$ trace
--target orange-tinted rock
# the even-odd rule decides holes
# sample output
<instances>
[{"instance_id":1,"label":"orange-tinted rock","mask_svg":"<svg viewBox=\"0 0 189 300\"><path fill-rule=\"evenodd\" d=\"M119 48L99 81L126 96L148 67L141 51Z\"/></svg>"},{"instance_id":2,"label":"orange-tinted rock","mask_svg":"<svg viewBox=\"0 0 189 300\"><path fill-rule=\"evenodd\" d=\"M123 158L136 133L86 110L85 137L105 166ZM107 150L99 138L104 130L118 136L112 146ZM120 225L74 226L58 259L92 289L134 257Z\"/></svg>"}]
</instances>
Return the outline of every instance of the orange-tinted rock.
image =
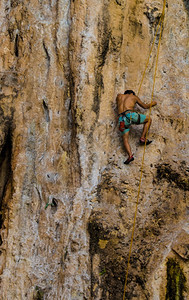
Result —
<instances>
[{"instance_id":1,"label":"orange-tinted rock","mask_svg":"<svg viewBox=\"0 0 189 300\"><path fill-rule=\"evenodd\" d=\"M130 88L137 92L162 9L163 1L113 0L80 0L9 1L1 0L0 7L1 41L0 48L0 226L0 292L2 299L122 299L128 254L139 183L143 148L138 145L142 127L132 127L130 135L130 141L135 160L128 166L123 164L127 155L124 150L117 126L116 95ZM188 4L182 0L167 0L154 97L159 104L152 109L152 125L150 133L153 142L146 150L145 159L128 280L127 297L131 299L165 299L166 263L168 257L176 255L188 280L188 262L183 259L185 246L172 246L174 240L183 229L187 232L188 202L188 80ZM145 102L150 102L152 90L157 45L156 41L139 97Z\"/></svg>"}]
</instances>

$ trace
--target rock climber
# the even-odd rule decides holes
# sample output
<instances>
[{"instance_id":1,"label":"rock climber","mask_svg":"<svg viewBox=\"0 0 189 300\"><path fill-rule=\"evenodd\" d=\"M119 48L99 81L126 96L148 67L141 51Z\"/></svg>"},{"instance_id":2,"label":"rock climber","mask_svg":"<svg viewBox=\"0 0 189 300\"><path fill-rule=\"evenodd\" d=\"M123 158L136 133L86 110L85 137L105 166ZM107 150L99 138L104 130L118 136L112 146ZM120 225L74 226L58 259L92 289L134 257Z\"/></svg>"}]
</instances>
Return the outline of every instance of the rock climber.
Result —
<instances>
[{"instance_id":1,"label":"rock climber","mask_svg":"<svg viewBox=\"0 0 189 300\"><path fill-rule=\"evenodd\" d=\"M134 108L135 104L137 104L141 107L145 109L149 109L151 105L152 106L156 106L157 102L153 100L151 104L146 104L144 103L136 96L134 91L130 90L126 90L123 94L118 94L116 99L118 108L119 124L119 130L120 130L123 137L123 141L125 149L129 156L125 162L123 163L128 164L135 159L131 151L131 148L128 141L129 135L130 125L133 124L144 124L143 131L140 140L140 145L144 145L146 141L146 145L148 145L153 141L149 141L146 137L147 130L149 130L152 121L150 117L143 114L137 113L139 112L134 112Z\"/></svg>"}]
</instances>

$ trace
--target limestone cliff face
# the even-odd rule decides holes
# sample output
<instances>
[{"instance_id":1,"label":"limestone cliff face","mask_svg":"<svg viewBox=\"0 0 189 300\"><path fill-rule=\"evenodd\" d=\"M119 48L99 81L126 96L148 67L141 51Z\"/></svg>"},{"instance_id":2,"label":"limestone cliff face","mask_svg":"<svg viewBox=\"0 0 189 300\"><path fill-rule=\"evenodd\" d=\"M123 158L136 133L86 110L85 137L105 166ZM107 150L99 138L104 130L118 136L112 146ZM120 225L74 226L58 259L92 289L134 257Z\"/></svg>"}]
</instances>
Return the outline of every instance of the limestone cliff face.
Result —
<instances>
[{"instance_id":1,"label":"limestone cliff face","mask_svg":"<svg viewBox=\"0 0 189 300\"><path fill-rule=\"evenodd\" d=\"M136 202L143 149L138 144L142 127L132 127L130 141L136 159L128 167L123 164L126 156L117 126L116 95L127 89L137 90L163 6L163 0L37 0L1 0L0 6L1 41L0 48L0 245L0 299L96 299L122 299L128 254ZM189 228L188 131L188 19L189 8L187 0L167 0L154 98L159 103L152 111L153 120L150 135L154 142L147 148L128 279L127 299L171 299L170 295L179 295L180 299L187 299L189 278ZM145 103L150 101L157 45L156 41L140 96Z\"/></svg>"}]
</instances>

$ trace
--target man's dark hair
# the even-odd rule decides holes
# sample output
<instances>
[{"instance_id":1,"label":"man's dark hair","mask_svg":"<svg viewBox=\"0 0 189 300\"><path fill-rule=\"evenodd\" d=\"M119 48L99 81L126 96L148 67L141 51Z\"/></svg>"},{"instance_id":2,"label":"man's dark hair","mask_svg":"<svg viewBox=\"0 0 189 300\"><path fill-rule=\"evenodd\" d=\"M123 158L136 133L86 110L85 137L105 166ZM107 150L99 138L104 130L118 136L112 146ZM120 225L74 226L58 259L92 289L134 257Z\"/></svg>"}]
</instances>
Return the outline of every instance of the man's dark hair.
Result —
<instances>
[{"instance_id":1,"label":"man's dark hair","mask_svg":"<svg viewBox=\"0 0 189 300\"><path fill-rule=\"evenodd\" d=\"M126 94L131 94L135 95L135 92L132 90L127 90L123 93Z\"/></svg>"}]
</instances>

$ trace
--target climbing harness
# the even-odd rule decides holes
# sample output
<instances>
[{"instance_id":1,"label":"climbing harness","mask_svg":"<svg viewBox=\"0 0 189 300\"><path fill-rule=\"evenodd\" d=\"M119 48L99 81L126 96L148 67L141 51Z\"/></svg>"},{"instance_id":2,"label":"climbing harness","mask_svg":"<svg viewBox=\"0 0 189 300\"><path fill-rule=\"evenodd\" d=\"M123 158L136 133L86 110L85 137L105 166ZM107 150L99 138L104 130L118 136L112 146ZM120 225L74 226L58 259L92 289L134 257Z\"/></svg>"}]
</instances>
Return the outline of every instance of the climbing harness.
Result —
<instances>
[{"instance_id":1,"label":"climbing harness","mask_svg":"<svg viewBox=\"0 0 189 300\"><path fill-rule=\"evenodd\" d=\"M166 0L164 0L163 4L163 8L162 12L156 31L152 45L147 61L142 77L141 81L139 85L138 94L139 94L144 78L149 62L150 58L153 48L158 32L160 26L160 29L159 40L158 45L156 59L154 75L153 80L153 84L151 97L151 101L149 113L149 117L151 115L151 111L152 103L154 92L156 76L158 63L159 54L161 39L162 35L163 25L165 13ZM127 264L126 274L124 288L123 296L123 300L125 300L126 291L128 275L132 247L134 235L134 233L136 221L137 212L141 186L142 177L144 162L147 139L149 127L148 126L147 130L145 142L144 147L143 155L142 159L140 176L139 185L137 196L136 206L135 210L133 226L131 237L131 241L130 243L128 259Z\"/></svg>"}]
</instances>

